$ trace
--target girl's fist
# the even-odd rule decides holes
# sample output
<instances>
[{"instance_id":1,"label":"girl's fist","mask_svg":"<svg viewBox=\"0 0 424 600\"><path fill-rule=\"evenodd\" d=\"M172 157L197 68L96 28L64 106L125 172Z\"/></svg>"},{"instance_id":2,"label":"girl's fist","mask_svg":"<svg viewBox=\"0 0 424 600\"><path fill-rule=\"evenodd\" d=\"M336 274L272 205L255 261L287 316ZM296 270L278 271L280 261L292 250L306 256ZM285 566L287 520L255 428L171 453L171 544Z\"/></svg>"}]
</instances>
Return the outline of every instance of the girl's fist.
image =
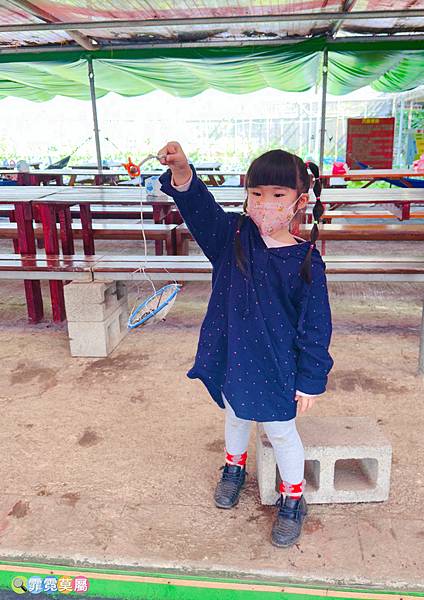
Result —
<instances>
[{"instance_id":1,"label":"girl's fist","mask_svg":"<svg viewBox=\"0 0 424 600\"><path fill-rule=\"evenodd\" d=\"M189 164L186 156L180 144L175 141L171 141L166 144L158 153L160 160L161 164L166 165L170 167L172 171L177 170L181 171L189 169Z\"/></svg>"}]
</instances>

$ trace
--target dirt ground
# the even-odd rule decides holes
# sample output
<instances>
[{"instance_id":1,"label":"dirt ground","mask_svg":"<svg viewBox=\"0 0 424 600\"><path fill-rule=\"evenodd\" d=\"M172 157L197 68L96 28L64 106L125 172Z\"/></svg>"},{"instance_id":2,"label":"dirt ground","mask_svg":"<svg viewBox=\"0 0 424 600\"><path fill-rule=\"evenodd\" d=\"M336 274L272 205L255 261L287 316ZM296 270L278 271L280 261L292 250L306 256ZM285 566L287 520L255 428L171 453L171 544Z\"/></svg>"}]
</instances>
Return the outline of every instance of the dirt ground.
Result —
<instances>
[{"instance_id":1,"label":"dirt ground","mask_svg":"<svg viewBox=\"0 0 424 600\"><path fill-rule=\"evenodd\" d=\"M332 355L335 361L327 391L306 415L352 415L373 417L394 446L390 500L382 503L310 505L301 540L289 550L274 548L270 543L270 532L276 508L261 506L256 482L254 434L249 447L248 483L238 506L229 512L215 509L212 496L223 460L223 412L214 404L200 382L187 379L185 374L192 364L209 290L207 282L186 284L166 322L128 335L109 359L70 358L65 326L54 326L46 322L33 327L26 324L22 282L0 282L0 355L2 369L0 447L0 557L43 560L67 564L134 566L150 569L181 569L187 572L246 574L284 580L424 589L424 446L423 378L417 374L418 352L424 284L329 283L333 320ZM361 248L361 252L419 254L419 245L381 243ZM349 254L357 251L358 245L338 247L327 244L327 252Z\"/></svg>"}]
</instances>

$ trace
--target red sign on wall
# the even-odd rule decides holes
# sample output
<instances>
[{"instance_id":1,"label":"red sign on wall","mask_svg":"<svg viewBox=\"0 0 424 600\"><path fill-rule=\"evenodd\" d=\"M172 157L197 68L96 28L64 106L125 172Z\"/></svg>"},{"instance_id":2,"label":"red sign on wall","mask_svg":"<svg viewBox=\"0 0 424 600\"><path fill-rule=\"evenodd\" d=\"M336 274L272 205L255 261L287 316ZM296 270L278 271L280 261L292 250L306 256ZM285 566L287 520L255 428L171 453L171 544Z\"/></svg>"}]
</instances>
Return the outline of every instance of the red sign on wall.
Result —
<instances>
[{"instance_id":1,"label":"red sign on wall","mask_svg":"<svg viewBox=\"0 0 424 600\"><path fill-rule=\"evenodd\" d=\"M365 164L373 168L392 168L395 119L392 117L388 118L378 118L348 119L346 161L348 165L351 169L358 169L365 168L358 165L357 161Z\"/></svg>"}]
</instances>

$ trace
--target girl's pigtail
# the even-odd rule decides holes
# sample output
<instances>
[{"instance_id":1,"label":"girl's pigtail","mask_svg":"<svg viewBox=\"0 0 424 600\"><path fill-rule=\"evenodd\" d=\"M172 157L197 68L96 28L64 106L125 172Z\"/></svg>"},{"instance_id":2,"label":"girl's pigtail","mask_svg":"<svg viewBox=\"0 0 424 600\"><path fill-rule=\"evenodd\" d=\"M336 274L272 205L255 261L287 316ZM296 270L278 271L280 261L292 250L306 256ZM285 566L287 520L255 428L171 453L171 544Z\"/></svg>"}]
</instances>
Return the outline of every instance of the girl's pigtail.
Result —
<instances>
[{"instance_id":1,"label":"girl's pigtail","mask_svg":"<svg viewBox=\"0 0 424 600\"><path fill-rule=\"evenodd\" d=\"M319 172L319 168L314 162L307 162L306 165L311 172L314 178L313 190L316 200L313 209L313 225L310 237L310 244L306 255L301 267L300 272L301 277L310 285L312 281L312 252L316 244L316 242L319 237L319 231L318 227L319 221L324 212L324 208L321 202L321 196L322 186Z\"/></svg>"}]
</instances>

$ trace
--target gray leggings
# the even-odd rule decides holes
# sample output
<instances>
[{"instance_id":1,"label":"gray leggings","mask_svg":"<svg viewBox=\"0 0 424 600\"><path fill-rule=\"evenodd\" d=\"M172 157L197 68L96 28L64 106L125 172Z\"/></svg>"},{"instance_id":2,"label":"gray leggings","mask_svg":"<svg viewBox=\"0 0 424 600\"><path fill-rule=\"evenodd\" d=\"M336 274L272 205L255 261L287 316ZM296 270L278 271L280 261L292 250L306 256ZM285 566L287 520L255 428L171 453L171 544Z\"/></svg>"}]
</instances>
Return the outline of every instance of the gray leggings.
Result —
<instances>
[{"instance_id":1,"label":"gray leggings","mask_svg":"<svg viewBox=\"0 0 424 600\"><path fill-rule=\"evenodd\" d=\"M295 418L287 421L271 421L262 423L265 431L274 451L281 479L289 483L294 484L300 483L303 479L304 475L304 448L295 424ZM233 409L223 394L222 395L225 406L225 437L226 451L231 454L237 455L242 454L247 451L251 429L254 421L242 419L236 416Z\"/></svg>"}]
</instances>

